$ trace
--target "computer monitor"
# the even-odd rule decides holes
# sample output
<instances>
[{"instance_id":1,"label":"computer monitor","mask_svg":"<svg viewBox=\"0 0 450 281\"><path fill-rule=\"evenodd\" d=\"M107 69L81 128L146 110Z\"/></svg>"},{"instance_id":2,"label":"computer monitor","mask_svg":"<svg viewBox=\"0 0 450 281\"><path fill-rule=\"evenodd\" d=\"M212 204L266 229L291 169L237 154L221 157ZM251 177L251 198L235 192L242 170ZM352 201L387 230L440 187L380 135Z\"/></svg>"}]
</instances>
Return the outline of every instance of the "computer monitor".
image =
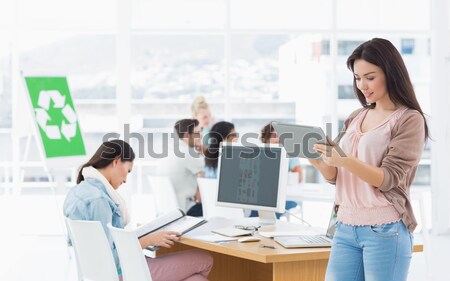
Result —
<instances>
[{"instance_id":1,"label":"computer monitor","mask_svg":"<svg viewBox=\"0 0 450 281\"><path fill-rule=\"evenodd\" d=\"M278 145L262 144L254 144L244 145L237 143L222 143L220 150L218 169L218 184L217 205L222 206L256 210L258 211L261 224L274 224L276 219L275 212L285 213L285 207L287 178L289 161L284 148Z\"/></svg>"}]
</instances>

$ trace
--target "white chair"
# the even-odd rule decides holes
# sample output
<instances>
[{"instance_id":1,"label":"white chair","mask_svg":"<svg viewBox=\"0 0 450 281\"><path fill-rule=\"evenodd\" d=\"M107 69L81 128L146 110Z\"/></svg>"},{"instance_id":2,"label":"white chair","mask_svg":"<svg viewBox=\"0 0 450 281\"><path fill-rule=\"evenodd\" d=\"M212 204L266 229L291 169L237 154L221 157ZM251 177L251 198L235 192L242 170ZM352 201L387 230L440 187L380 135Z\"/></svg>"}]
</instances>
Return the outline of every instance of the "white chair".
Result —
<instances>
[{"instance_id":1,"label":"white chair","mask_svg":"<svg viewBox=\"0 0 450 281\"><path fill-rule=\"evenodd\" d=\"M109 228L115 244L117 250L121 265L123 277L124 281L152 281L152 279L148 266L141 247L138 239L136 235L135 231L130 231L113 227L109 223L108 228Z\"/></svg>"},{"instance_id":2,"label":"white chair","mask_svg":"<svg viewBox=\"0 0 450 281\"><path fill-rule=\"evenodd\" d=\"M68 244L67 245L69 259L70 261L74 259L72 258L75 257L75 261L76 265L78 281L83 281L82 276L82 275L79 263L79 258L78 258L73 245L73 240L72 242L72 247ZM70 230L68 223L69 218L65 218L65 220L64 220L67 232L67 237L72 237L72 233L71 235ZM72 248L73 251L74 252L72 252L70 248Z\"/></svg>"},{"instance_id":3,"label":"white chair","mask_svg":"<svg viewBox=\"0 0 450 281\"><path fill-rule=\"evenodd\" d=\"M79 268L78 273L82 275L78 280L101 281L119 281L117 270L108 240L101 224L99 221L89 221L73 220L66 218L70 233L72 243Z\"/></svg>"},{"instance_id":4,"label":"white chair","mask_svg":"<svg viewBox=\"0 0 450 281\"><path fill-rule=\"evenodd\" d=\"M151 190L155 200L156 211L158 216L173 210L179 208L177 197L173 186L169 178L164 176L148 176L147 178L149 182Z\"/></svg>"},{"instance_id":5,"label":"white chair","mask_svg":"<svg viewBox=\"0 0 450 281\"><path fill-rule=\"evenodd\" d=\"M215 179L199 178L197 180L199 188L202 201L203 218L207 220L213 217L234 218L244 218L244 213L243 209L218 206L216 206L217 198L216 198L218 190L218 180Z\"/></svg>"}]
</instances>

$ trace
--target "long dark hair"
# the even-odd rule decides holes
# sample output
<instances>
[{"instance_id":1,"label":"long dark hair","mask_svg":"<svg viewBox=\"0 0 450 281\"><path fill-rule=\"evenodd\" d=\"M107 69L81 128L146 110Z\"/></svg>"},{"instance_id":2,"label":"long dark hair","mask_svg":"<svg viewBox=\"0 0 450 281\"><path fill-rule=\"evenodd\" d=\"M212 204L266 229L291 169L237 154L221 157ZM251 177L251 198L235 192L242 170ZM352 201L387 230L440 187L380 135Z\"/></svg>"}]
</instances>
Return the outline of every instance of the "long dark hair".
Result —
<instances>
[{"instance_id":1,"label":"long dark hair","mask_svg":"<svg viewBox=\"0 0 450 281\"><path fill-rule=\"evenodd\" d=\"M269 143L271 136L271 135L274 131L274 129L270 122L269 124L265 125L261 130L261 132L260 139L262 143Z\"/></svg>"},{"instance_id":2,"label":"long dark hair","mask_svg":"<svg viewBox=\"0 0 450 281\"><path fill-rule=\"evenodd\" d=\"M361 59L379 67L384 71L387 90L390 98L394 104L399 104L418 111L423 116L425 124L425 138L428 138L429 134L428 126L423 112L417 100L414 89L404 62L399 52L391 42L385 39L379 38L373 38L357 47L347 59L347 65L348 69L354 72L354 65L355 61ZM376 104L367 104L366 100L362 92L357 88L355 76L353 78L353 88L356 96L363 107L368 108L375 108Z\"/></svg>"},{"instance_id":3,"label":"long dark hair","mask_svg":"<svg viewBox=\"0 0 450 281\"><path fill-rule=\"evenodd\" d=\"M217 168L218 164L219 151L220 143L224 141L229 135L231 131L235 128L233 123L222 121L215 123L208 134L209 145L205 153L205 165L208 167Z\"/></svg>"},{"instance_id":4,"label":"long dark hair","mask_svg":"<svg viewBox=\"0 0 450 281\"><path fill-rule=\"evenodd\" d=\"M135 154L133 150L129 144L123 140L115 139L116 140L107 141L103 143L97 150L88 162L87 162L80 167L77 179L77 184L84 180L82 173L83 168L92 166L97 169L100 169L108 166L113 161L118 158L122 161L133 161L135 158Z\"/></svg>"}]
</instances>

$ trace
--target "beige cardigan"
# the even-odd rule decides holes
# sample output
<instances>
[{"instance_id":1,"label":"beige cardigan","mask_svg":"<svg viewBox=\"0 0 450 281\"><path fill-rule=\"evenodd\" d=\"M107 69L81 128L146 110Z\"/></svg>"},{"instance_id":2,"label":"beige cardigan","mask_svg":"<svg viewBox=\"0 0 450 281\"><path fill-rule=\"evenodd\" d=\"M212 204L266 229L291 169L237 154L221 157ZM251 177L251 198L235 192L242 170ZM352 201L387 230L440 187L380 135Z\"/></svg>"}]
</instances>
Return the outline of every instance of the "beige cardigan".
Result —
<instances>
[{"instance_id":1,"label":"beige cardigan","mask_svg":"<svg viewBox=\"0 0 450 281\"><path fill-rule=\"evenodd\" d=\"M404 224L412 233L418 224L413 213L410 198L410 187L415 176L418 164L420 160L424 145L425 137L425 124L423 116L417 110L407 109L392 128L391 135L391 140L389 144L389 148L382 161L381 166L384 172L384 179L379 189L392 204L401 216ZM358 109L351 114L347 119L341 132L335 142L338 143L348 127L356 116L363 109ZM328 182L335 184L336 178Z\"/></svg>"}]
</instances>

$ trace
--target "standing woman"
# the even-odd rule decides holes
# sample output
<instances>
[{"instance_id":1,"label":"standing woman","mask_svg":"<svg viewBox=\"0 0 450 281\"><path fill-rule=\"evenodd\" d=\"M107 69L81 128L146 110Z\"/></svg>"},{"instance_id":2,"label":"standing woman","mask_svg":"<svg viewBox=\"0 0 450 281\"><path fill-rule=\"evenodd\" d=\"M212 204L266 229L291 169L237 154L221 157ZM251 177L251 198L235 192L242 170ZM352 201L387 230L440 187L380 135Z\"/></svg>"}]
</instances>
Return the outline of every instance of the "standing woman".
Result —
<instances>
[{"instance_id":1,"label":"standing woman","mask_svg":"<svg viewBox=\"0 0 450 281\"><path fill-rule=\"evenodd\" d=\"M201 150L203 153L208 146L209 144L209 137L210 127L212 119L211 112L208 104L203 96L199 96L194 99L191 105L191 109L192 119L198 120L201 131L202 139L202 148Z\"/></svg>"},{"instance_id":2,"label":"standing woman","mask_svg":"<svg viewBox=\"0 0 450 281\"><path fill-rule=\"evenodd\" d=\"M326 281L354 280L361 281L401 281L406 280L412 255L413 241L413 232L417 224L410 201L410 186L413 181L428 133L428 127L422 110L417 100L406 68L401 56L392 43L385 39L375 38L358 46L347 60L347 66L353 72L354 78L353 84L355 93L362 107L351 114L345 122L343 130L339 136L337 144L325 145L315 144L316 151L322 154L322 160L310 160L311 164L318 169L327 181L336 184L336 203L339 207L337 217L338 222L326 275ZM338 152L337 145L341 148L343 152Z\"/></svg>"},{"instance_id":3,"label":"standing woman","mask_svg":"<svg viewBox=\"0 0 450 281\"><path fill-rule=\"evenodd\" d=\"M129 221L126 203L116 190L127 180L127 175L131 172L135 155L130 145L122 140L111 140L103 143L89 161L81 166L77 180L77 185L70 190L64 202L64 215L70 219L79 220L100 221L108 239L116 263L119 277L121 273L120 264L115 246L107 224L111 223L113 227L124 228ZM191 250L173 254L163 255L153 259L147 257L147 261L153 280L206 280L212 266L212 258L207 252L199 250ZM138 239L143 249L149 246L157 246L169 248L179 239L179 233L171 231L157 231Z\"/></svg>"}]
</instances>

